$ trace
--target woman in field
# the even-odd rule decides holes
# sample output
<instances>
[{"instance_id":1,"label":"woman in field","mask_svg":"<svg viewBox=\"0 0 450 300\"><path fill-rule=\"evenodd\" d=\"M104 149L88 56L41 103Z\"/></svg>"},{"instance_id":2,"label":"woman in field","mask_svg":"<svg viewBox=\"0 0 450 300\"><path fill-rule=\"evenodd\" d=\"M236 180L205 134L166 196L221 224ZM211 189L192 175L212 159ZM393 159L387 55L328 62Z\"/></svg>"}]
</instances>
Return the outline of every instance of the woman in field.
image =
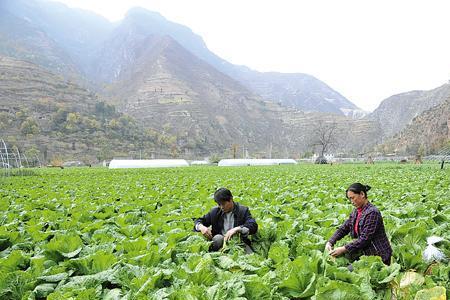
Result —
<instances>
[{"instance_id":1,"label":"woman in field","mask_svg":"<svg viewBox=\"0 0 450 300\"><path fill-rule=\"evenodd\" d=\"M346 253L352 258L357 259L363 255L375 255L380 256L382 260L385 264L389 265L391 260L392 250L386 234L381 214L377 208L367 200L367 193L372 187L359 183L353 183L346 191L346 196L355 207L350 216L336 231L326 244L325 248L329 251L331 256L336 257ZM346 245L333 249L333 245L349 233L354 240Z\"/></svg>"}]
</instances>

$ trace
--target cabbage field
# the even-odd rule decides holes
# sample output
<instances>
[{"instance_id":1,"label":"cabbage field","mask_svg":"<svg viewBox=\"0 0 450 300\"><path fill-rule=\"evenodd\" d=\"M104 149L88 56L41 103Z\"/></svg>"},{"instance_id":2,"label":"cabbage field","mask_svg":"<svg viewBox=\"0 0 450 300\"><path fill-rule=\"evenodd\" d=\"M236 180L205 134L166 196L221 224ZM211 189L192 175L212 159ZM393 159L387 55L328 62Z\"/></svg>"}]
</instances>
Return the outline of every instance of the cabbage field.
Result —
<instances>
[{"instance_id":1,"label":"cabbage field","mask_svg":"<svg viewBox=\"0 0 450 300\"><path fill-rule=\"evenodd\" d=\"M52 169L38 169L28 176L0 178L0 299L267 299L447 299L450 289L450 267L448 262L425 262L422 257L427 237L434 235L446 239L436 247L450 257L450 169L440 170L438 164L411 165L381 164L377 165L310 165L224 168L211 166L164 169L112 170L96 168ZM344 258L331 259L324 251L325 242L353 210L343 191L351 184L357 181L371 185L368 199L380 209L394 251L392 264L386 267L378 257L365 257L354 263L352 273L347 269L348 261ZM208 252L209 243L199 233L193 232L193 219L201 216L215 205L211 195L219 187L227 187L234 193L235 200L249 207L259 226L259 233L253 237L254 254L245 255L238 239L231 240L221 252ZM348 237L336 245L348 242Z\"/></svg>"}]
</instances>

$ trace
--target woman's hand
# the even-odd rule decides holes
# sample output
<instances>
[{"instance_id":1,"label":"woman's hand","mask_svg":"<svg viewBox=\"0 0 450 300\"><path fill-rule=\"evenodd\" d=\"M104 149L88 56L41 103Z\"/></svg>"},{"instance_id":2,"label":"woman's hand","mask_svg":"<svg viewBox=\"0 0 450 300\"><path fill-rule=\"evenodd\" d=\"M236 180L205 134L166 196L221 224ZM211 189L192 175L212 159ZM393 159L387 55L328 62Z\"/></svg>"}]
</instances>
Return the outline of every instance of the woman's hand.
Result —
<instances>
[{"instance_id":1,"label":"woman's hand","mask_svg":"<svg viewBox=\"0 0 450 300\"><path fill-rule=\"evenodd\" d=\"M331 251L330 254L331 256L336 257L341 255L347 252L347 249L343 246L341 247L339 247Z\"/></svg>"},{"instance_id":2,"label":"woman's hand","mask_svg":"<svg viewBox=\"0 0 450 300\"><path fill-rule=\"evenodd\" d=\"M333 247L331 243L329 242L327 242L325 246L325 250L329 252L331 252L333 249Z\"/></svg>"}]
</instances>

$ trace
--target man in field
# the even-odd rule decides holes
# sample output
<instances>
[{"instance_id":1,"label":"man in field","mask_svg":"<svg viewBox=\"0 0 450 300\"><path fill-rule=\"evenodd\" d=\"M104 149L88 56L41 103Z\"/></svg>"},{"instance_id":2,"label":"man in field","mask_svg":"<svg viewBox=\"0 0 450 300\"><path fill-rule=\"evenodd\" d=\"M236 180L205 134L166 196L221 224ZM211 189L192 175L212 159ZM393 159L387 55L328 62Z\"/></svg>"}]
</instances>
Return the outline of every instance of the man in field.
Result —
<instances>
[{"instance_id":1,"label":"man in field","mask_svg":"<svg viewBox=\"0 0 450 300\"><path fill-rule=\"evenodd\" d=\"M225 188L219 188L214 194L214 199L218 206L213 208L205 215L195 221L195 231L200 232L209 240L212 240L212 244L210 250L217 251L222 248L224 241L228 241L235 235L239 233L243 242L245 243L246 253L252 253L251 242L248 238L249 235L257 232L258 226L247 207L233 201L233 197L231 191Z\"/></svg>"}]
</instances>

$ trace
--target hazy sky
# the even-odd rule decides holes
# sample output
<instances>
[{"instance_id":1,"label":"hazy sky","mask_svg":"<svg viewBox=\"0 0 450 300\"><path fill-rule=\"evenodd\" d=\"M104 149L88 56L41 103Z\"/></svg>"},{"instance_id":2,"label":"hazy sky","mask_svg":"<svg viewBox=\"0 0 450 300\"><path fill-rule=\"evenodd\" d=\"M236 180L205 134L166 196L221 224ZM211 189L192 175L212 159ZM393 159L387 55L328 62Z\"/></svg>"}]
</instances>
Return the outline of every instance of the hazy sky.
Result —
<instances>
[{"instance_id":1,"label":"hazy sky","mask_svg":"<svg viewBox=\"0 0 450 300\"><path fill-rule=\"evenodd\" d=\"M187 26L202 37L210 50L232 63L246 66L259 71L297 72L310 74L323 81L361 108L367 110L374 110L382 100L392 95L412 90L434 88L450 81L450 1L446 0L279 0L80 0L57 0L70 6L91 10L113 21L120 20L130 7L139 6L158 12L168 19Z\"/></svg>"}]
</instances>

